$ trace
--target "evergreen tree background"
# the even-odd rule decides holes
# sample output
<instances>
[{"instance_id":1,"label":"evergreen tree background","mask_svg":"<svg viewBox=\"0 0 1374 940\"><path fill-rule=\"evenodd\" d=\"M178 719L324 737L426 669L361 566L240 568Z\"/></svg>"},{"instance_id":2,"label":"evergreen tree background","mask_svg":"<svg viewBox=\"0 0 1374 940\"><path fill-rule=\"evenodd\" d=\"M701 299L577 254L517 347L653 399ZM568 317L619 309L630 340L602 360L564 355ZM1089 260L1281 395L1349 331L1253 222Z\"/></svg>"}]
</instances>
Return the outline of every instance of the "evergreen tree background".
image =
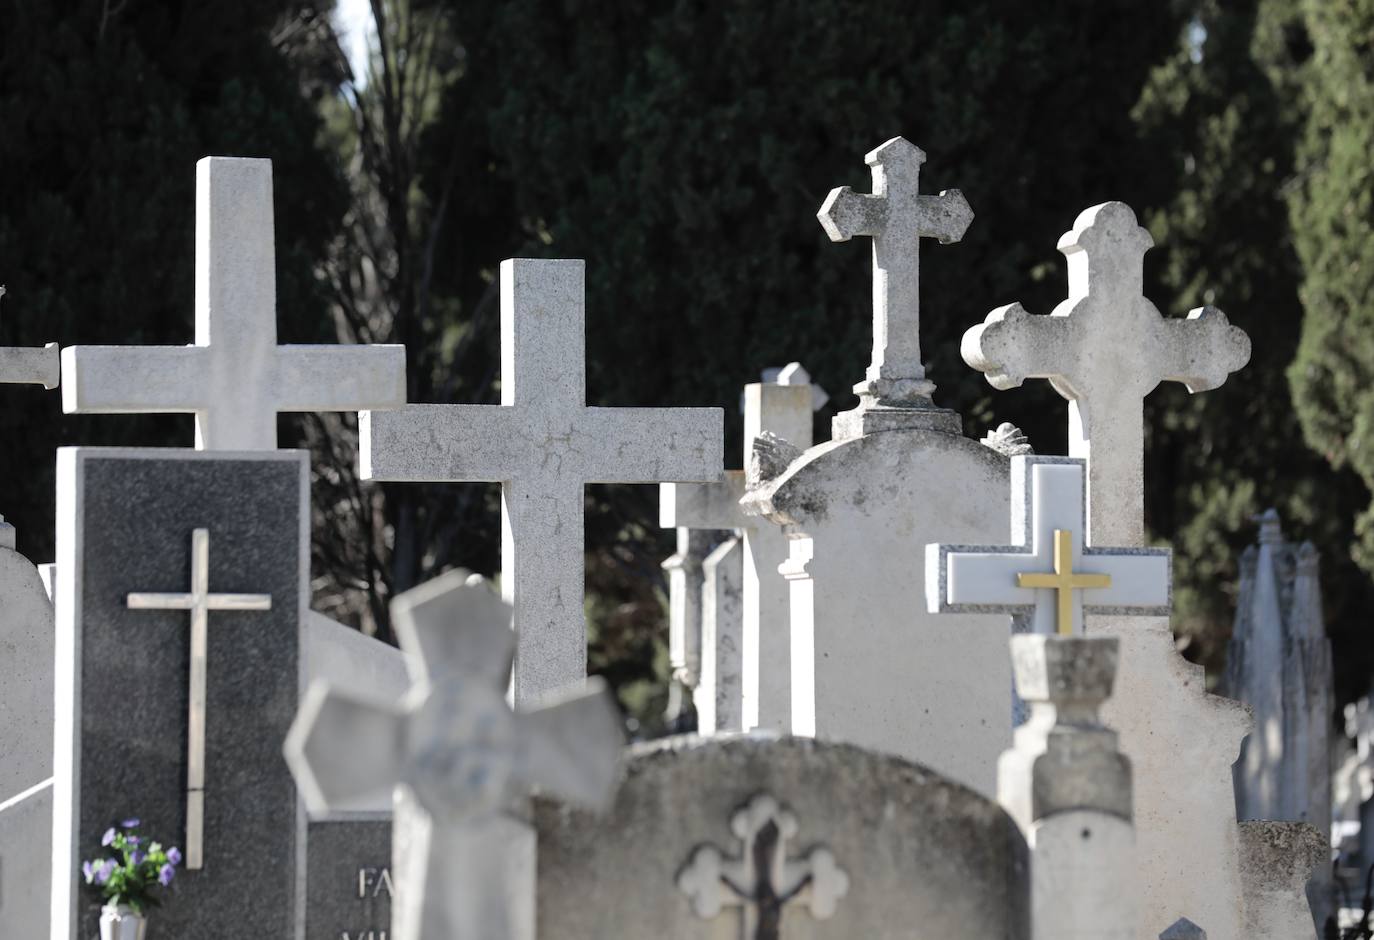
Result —
<instances>
[{"instance_id":1,"label":"evergreen tree background","mask_svg":"<svg viewBox=\"0 0 1374 940\"><path fill-rule=\"evenodd\" d=\"M1196 396L1166 385L1147 400L1147 524L1178 553L1176 630L1188 656L1219 670L1233 613L1237 555L1254 537L1253 514L1276 505L1290 535L1319 546L1341 702L1367 689L1374 550L1371 329L1374 0L1178 0L1165 4L795 0L789 4L543 0L372 0L378 33L367 74L354 74L331 22L331 3L255 0L228 8L168 1L0 5L0 336L3 343L181 343L190 340L194 160L209 153L272 157L276 182L279 329L282 340L406 342L411 401L497 401L496 265L506 256L586 257L589 404L725 406L727 461L739 461L738 389L763 367L800 359L833 400L816 421L819 440L861 376L871 344L867 246L829 244L813 215L831 186L868 187L863 153L898 133L927 149L924 190L961 187L977 216L960 245L924 249L921 337L940 404L961 410L970 435L1011 419L1043 453L1063 452L1065 404L1042 381L997 394L957 354L962 331L1013 299L1045 314L1065 295L1064 265L1053 246L1081 209L1112 198L1131 203L1159 246L1147 256L1147 293L1168 316L1214 302L1253 337L1253 362L1219 390ZM282 442L315 450L316 607L387 639L387 598L454 564L493 574L500 558L497 489L488 485L369 486L355 478L355 421L344 415L283 419ZM588 571L592 661L648 726L661 710L666 678L660 560L671 551L651 487L588 489ZM0 419L0 479L25 552L39 561L52 557L52 448L62 443L188 444L189 418L62 418L56 394L10 387Z\"/></svg>"}]
</instances>

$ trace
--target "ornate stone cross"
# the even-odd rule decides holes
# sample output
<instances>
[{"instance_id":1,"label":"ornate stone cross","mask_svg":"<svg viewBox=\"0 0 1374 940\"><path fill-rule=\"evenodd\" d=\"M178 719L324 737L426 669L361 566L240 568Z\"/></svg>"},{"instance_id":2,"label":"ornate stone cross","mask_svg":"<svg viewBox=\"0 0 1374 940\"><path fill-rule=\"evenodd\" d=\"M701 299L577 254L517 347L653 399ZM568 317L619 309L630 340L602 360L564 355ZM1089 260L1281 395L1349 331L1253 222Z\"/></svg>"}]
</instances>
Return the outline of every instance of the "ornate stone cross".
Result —
<instances>
[{"instance_id":1,"label":"ornate stone cross","mask_svg":"<svg viewBox=\"0 0 1374 940\"><path fill-rule=\"evenodd\" d=\"M57 343L49 343L42 347L0 347L0 384L39 384L49 390L58 387L60 363ZM0 299L6 294L5 287L0 284Z\"/></svg>"},{"instance_id":2,"label":"ornate stone cross","mask_svg":"<svg viewBox=\"0 0 1374 940\"><path fill-rule=\"evenodd\" d=\"M393 936L398 940L513 940L533 937L534 847L532 830L506 815L532 789L595 809L606 806L615 791L623 730L617 707L599 678L533 711L513 713L505 697L516 640L510 628L511 610L481 579L456 570L401 595L392 605L393 621L412 676L412 690L402 702L380 702L322 683L308 690L285 744L286 757L305 801L314 813L346 808L350 800L395 788Z\"/></svg>"},{"instance_id":3,"label":"ornate stone cross","mask_svg":"<svg viewBox=\"0 0 1374 940\"><path fill-rule=\"evenodd\" d=\"M990 384L1001 390L1020 386L1026 378L1046 378L1070 404L1069 455L1087 459L1089 469L1089 536L1096 542L1129 545L1143 545L1143 398L1162 381L1181 381L1192 393L1216 388L1250 359L1250 338L1213 306L1192 310L1187 319L1165 318L1143 294L1143 257L1154 242L1125 203L1109 202L1083 212L1057 245L1068 261L1069 296L1048 316L1032 316L1018 303L998 308L963 336L962 353L968 365L985 373Z\"/></svg>"},{"instance_id":4,"label":"ornate stone cross","mask_svg":"<svg viewBox=\"0 0 1374 940\"><path fill-rule=\"evenodd\" d=\"M190 612L190 662L187 753L187 796L186 867L191 870L202 869L204 856L204 822L208 644L208 616L210 611L262 611L271 609L271 596L266 594L211 593L209 587L209 560L210 538L208 529L198 528L192 532L190 591L183 593L131 592L127 598L127 608L142 610L185 610Z\"/></svg>"},{"instance_id":5,"label":"ornate stone cross","mask_svg":"<svg viewBox=\"0 0 1374 940\"><path fill-rule=\"evenodd\" d=\"M873 193L860 195L847 186L831 190L817 216L832 241L846 241L859 234L873 238L873 350L865 381L853 387L862 404L845 423L837 419L837 434L843 424L846 438L890 426L912 427L911 415L868 415L873 408L926 412L926 425L958 431L958 418L951 413L935 410L929 398L936 386L926 378L919 341L919 239L932 236L944 244L960 241L972 220L972 211L959 189L943 191L937 197L918 193L919 172L927 157L922 150L902 137L894 137L865 156L872 169Z\"/></svg>"},{"instance_id":6,"label":"ornate stone cross","mask_svg":"<svg viewBox=\"0 0 1374 940\"><path fill-rule=\"evenodd\" d=\"M723 464L723 410L716 408L603 408L586 406L584 352L584 262L576 260L512 259L501 265L502 405L414 404L393 412L363 413L360 420L362 476L383 481L486 481L502 483L502 588L514 608L518 646L515 662L514 691L516 703L586 676L586 631L584 613L584 486L588 483L712 482L721 479Z\"/></svg>"},{"instance_id":7,"label":"ornate stone cross","mask_svg":"<svg viewBox=\"0 0 1374 940\"><path fill-rule=\"evenodd\" d=\"M1031 633L1081 635L1084 631L1084 612L1144 615L1166 615L1171 601L1170 551L1163 549L1090 547L1085 531L1084 461L1076 458L1017 456L1012 457L1012 546L984 547L933 544L927 546L927 602L930 612L973 612L1006 613L1028 618Z\"/></svg>"},{"instance_id":8,"label":"ornate stone cross","mask_svg":"<svg viewBox=\"0 0 1374 940\"><path fill-rule=\"evenodd\" d=\"M276 418L278 411L348 411L399 406L406 400L405 349L399 345L277 345L272 181L270 160L207 157L197 163L195 290L195 345L170 347L72 346L62 351L63 407L66 413L194 413L196 421L195 447L202 450L271 450L277 447Z\"/></svg>"},{"instance_id":9,"label":"ornate stone cross","mask_svg":"<svg viewBox=\"0 0 1374 940\"><path fill-rule=\"evenodd\" d=\"M787 842L798 834L797 819L768 794L758 794L732 817L731 830L743 845L739 858L725 858L719 849L707 844L697 848L677 879L678 888L689 898L694 914L704 919L715 919L726 905L741 908L739 940L780 940L782 919L785 906L794 900L806 903L811 916L821 921L832 916L838 902L849 890L849 877L837 864L830 850L818 846L801 859L787 859Z\"/></svg>"}]
</instances>

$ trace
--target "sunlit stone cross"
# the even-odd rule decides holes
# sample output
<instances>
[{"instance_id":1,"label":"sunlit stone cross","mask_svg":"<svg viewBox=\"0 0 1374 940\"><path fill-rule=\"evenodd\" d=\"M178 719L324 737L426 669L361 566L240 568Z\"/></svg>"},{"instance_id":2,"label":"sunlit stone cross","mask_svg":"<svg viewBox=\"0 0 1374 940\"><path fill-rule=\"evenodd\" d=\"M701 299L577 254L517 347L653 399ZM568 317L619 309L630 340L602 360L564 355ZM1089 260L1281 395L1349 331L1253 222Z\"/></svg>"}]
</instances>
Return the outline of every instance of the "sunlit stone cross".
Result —
<instances>
[{"instance_id":1,"label":"sunlit stone cross","mask_svg":"<svg viewBox=\"0 0 1374 940\"><path fill-rule=\"evenodd\" d=\"M60 362L57 343L49 343L42 347L0 347L0 384L39 384L48 390L58 386ZM0 299L7 293L5 287L0 284Z\"/></svg>"},{"instance_id":2,"label":"sunlit stone cross","mask_svg":"<svg viewBox=\"0 0 1374 940\"><path fill-rule=\"evenodd\" d=\"M392 412L363 413L360 420L362 477L386 481L486 481L502 483L502 590L513 606L519 645L515 657L514 694L516 703L586 676L586 631L584 615L584 485L590 483L712 482L723 475L723 410L716 408L599 408L585 405L584 326L584 263L579 260L512 259L501 263L502 405L414 404Z\"/></svg>"},{"instance_id":3,"label":"sunlit stone cross","mask_svg":"<svg viewBox=\"0 0 1374 940\"><path fill-rule=\"evenodd\" d=\"M927 608L932 612L970 612L1009 613L1025 619L1031 632L1044 634L1083 635L1085 612L1095 614L1167 615L1171 598L1171 555L1167 549L1097 547L1086 544L1084 462L1076 458L1017 456L1012 458L1012 546L986 547L928 544L927 549Z\"/></svg>"},{"instance_id":4,"label":"sunlit stone cross","mask_svg":"<svg viewBox=\"0 0 1374 940\"><path fill-rule=\"evenodd\" d=\"M210 538L208 529L199 528L192 531L190 591L183 593L130 593L127 598L127 608L139 610L185 610L190 612L189 702L188 713L186 867L192 870L202 869L204 857L204 826L207 676L208 658L208 616L210 611L262 611L271 609L271 596L266 594L211 593L209 587L210 569L209 562Z\"/></svg>"},{"instance_id":5,"label":"sunlit stone cross","mask_svg":"<svg viewBox=\"0 0 1374 940\"><path fill-rule=\"evenodd\" d=\"M832 189L817 216L832 241L846 241L859 234L873 238L873 350L865 381L853 387L862 400L859 409L836 418L836 439L854 437L869 431L913 426L910 411L926 412L925 425L958 431L958 419L953 413L934 409L930 399L935 386L926 377L920 349L919 240L931 236L946 244L959 241L973 219L972 211L960 190L946 190L936 196L918 194L919 171L927 158L923 150L901 137L894 137L865 156L872 169L872 194L855 193L849 186ZM881 409L896 409L904 414L883 415Z\"/></svg>"},{"instance_id":6,"label":"sunlit stone cross","mask_svg":"<svg viewBox=\"0 0 1374 940\"><path fill-rule=\"evenodd\" d=\"M412 690L400 703L376 702L345 689L316 684L307 692L285 744L286 757L307 805L316 813L347 807L352 800L395 788L393 937L397 940L533 940L535 845L533 829L506 814L532 788L586 807L603 808L613 796L623 738L618 708L599 678L533 711L513 713L505 697L516 639L510 628L511 610L481 579L456 570L399 596L392 606L393 621L410 670Z\"/></svg>"},{"instance_id":7,"label":"sunlit stone cross","mask_svg":"<svg viewBox=\"0 0 1374 940\"><path fill-rule=\"evenodd\" d=\"M399 345L277 345L272 181L270 160L209 157L197 162L195 289L195 345L172 347L71 346L62 351L63 407L66 413L194 413L196 448L203 450L271 450L277 448L277 412L344 411L401 406L406 399L405 348Z\"/></svg>"},{"instance_id":8,"label":"sunlit stone cross","mask_svg":"<svg viewBox=\"0 0 1374 940\"><path fill-rule=\"evenodd\" d=\"M1070 404L1069 454L1089 460L1089 533L1094 542L1128 545L1143 545L1143 398L1162 381L1183 382L1192 393L1215 388L1250 359L1250 338L1215 307L1195 308L1186 319L1165 318L1143 294L1143 257L1154 242L1126 204L1112 201L1084 211L1058 245L1068 262L1069 296L1048 316L1033 316L1017 302L990 312L984 323L967 330L962 342L962 357L1000 390L1019 386L1027 378L1046 378Z\"/></svg>"}]
</instances>

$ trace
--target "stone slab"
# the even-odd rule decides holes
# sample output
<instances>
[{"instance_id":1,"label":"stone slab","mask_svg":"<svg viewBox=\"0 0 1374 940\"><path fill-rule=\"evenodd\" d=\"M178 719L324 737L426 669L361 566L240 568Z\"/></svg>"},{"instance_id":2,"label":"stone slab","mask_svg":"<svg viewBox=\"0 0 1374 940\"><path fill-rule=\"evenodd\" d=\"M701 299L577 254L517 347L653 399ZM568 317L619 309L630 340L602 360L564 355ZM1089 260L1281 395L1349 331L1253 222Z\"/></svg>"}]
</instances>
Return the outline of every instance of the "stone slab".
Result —
<instances>
[{"instance_id":1,"label":"stone slab","mask_svg":"<svg viewBox=\"0 0 1374 940\"><path fill-rule=\"evenodd\" d=\"M6 938L47 938L50 930L52 800L51 783L47 782L0 805L0 930Z\"/></svg>"},{"instance_id":2,"label":"stone slab","mask_svg":"<svg viewBox=\"0 0 1374 940\"><path fill-rule=\"evenodd\" d=\"M25 557L10 549L0 548L0 805L52 775L53 660L54 641L53 610L38 570Z\"/></svg>"},{"instance_id":3,"label":"stone slab","mask_svg":"<svg viewBox=\"0 0 1374 940\"><path fill-rule=\"evenodd\" d=\"M118 818L138 814L147 832L171 844L185 845L189 618L184 610L128 610L127 594L138 591L185 591L190 584L191 529L210 530L210 590L270 594L270 611L213 611L209 614L204 869L180 874L174 901L158 912L157 930L170 937L223 937L228 923L236 935L300 938L303 931L305 816L281 753L282 742L297 707L301 677L299 625L308 599L308 453L214 454L180 450L64 448L58 454L56 749L54 786L53 937L85 940L98 931L99 898L78 886L80 860L97 852L102 831ZM266 877L264 858L277 867Z\"/></svg>"},{"instance_id":4,"label":"stone slab","mask_svg":"<svg viewBox=\"0 0 1374 940\"><path fill-rule=\"evenodd\" d=\"M359 818L310 822L308 831L306 907L306 940L388 940L391 928L392 880L391 876L392 826L389 818Z\"/></svg>"}]
</instances>

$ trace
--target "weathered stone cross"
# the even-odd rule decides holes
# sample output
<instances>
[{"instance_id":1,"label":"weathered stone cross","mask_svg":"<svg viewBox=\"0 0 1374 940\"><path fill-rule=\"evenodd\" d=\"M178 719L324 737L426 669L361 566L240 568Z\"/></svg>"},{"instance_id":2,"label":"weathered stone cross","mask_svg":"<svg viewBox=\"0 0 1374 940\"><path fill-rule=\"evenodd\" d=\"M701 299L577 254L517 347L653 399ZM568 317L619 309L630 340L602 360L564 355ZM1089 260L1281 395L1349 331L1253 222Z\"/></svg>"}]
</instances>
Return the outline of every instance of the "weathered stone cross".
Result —
<instances>
[{"instance_id":1,"label":"weathered stone cross","mask_svg":"<svg viewBox=\"0 0 1374 940\"><path fill-rule=\"evenodd\" d=\"M202 450L269 450L277 448L276 417L279 411L347 411L400 406L406 398L404 346L312 345L277 345L272 181L270 160L208 157L197 163L195 294L195 345L176 347L71 346L62 351L63 407L66 413L193 413L196 417L195 447Z\"/></svg>"},{"instance_id":2,"label":"weathered stone cross","mask_svg":"<svg viewBox=\"0 0 1374 940\"><path fill-rule=\"evenodd\" d=\"M836 419L836 438L849 437L891 426L912 427L910 416L868 416L873 408L926 411L942 430L958 417L934 410L930 397L936 386L926 378L920 348L919 239L933 236L944 244L960 241L974 215L960 190L946 190L935 196L918 194L919 170L927 158L923 150L901 137L894 137L865 156L872 169L873 194L858 194L847 186L833 189L818 212L818 218L832 241L846 241L859 234L873 238L873 350L865 381L853 387L862 400L858 410Z\"/></svg>"},{"instance_id":3,"label":"weathered stone cross","mask_svg":"<svg viewBox=\"0 0 1374 940\"><path fill-rule=\"evenodd\" d=\"M727 905L741 908L739 940L780 940L784 907L793 900L803 900L816 920L831 918L838 902L848 891L849 879L827 848L814 848L804 859L788 860L786 843L798 833L797 819L767 794L759 794L733 816L730 829L743 845L739 858L726 858L712 845L700 846L677 878L678 887L688 898L696 915L704 919L715 919Z\"/></svg>"},{"instance_id":4,"label":"weathered stone cross","mask_svg":"<svg viewBox=\"0 0 1374 940\"><path fill-rule=\"evenodd\" d=\"M585 405L583 261L512 259L501 265L502 405L413 404L394 412L363 413L360 420L362 476L383 481L501 481L503 518L502 589L514 607L518 646L515 662L514 693L517 704L586 675L586 632L584 614L584 484L589 483L635 483L720 480L723 472L723 410L716 408L598 408Z\"/></svg>"},{"instance_id":5,"label":"weathered stone cross","mask_svg":"<svg viewBox=\"0 0 1374 940\"><path fill-rule=\"evenodd\" d=\"M400 703L376 702L321 683L308 690L285 744L285 755L307 805L315 813L346 807L351 800L395 788L393 938L401 940L533 940L534 831L506 815L531 788L592 808L603 808L614 794L622 741L621 719L612 698L599 679L536 710L515 714L504 699L515 645L510 608L480 579L455 570L396 598L392 616L412 677L411 693Z\"/></svg>"},{"instance_id":6,"label":"weathered stone cross","mask_svg":"<svg viewBox=\"0 0 1374 940\"><path fill-rule=\"evenodd\" d=\"M190 612L189 702L188 717L186 867L195 871L203 867L207 690L208 644L208 615L210 611L262 611L271 609L271 596L266 594L239 594L211 593L209 589L209 555L210 541L208 529L198 528L192 532L190 591L183 593L131 592L127 598L127 608L142 610L185 610Z\"/></svg>"},{"instance_id":7,"label":"weathered stone cross","mask_svg":"<svg viewBox=\"0 0 1374 940\"><path fill-rule=\"evenodd\" d=\"M1031 632L1043 634L1083 635L1085 612L1095 614L1167 615L1170 605L1170 552L1165 549L1089 547L1085 532L1084 462L1076 458L1019 456L1012 457L1012 546L982 547L931 544L927 546L927 605L930 612L968 612L1007 613L1028 618Z\"/></svg>"},{"instance_id":8,"label":"weathered stone cross","mask_svg":"<svg viewBox=\"0 0 1374 940\"><path fill-rule=\"evenodd\" d=\"M57 343L49 343L42 347L0 347L0 384L41 384L47 389L57 388L59 380L60 359ZM5 287L0 284L0 299L6 294Z\"/></svg>"},{"instance_id":9,"label":"weathered stone cross","mask_svg":"<svg viewBox=\"0 0 1374 940\"><path fill-rule=\"evenodd\" d=\"M1154 242L1127 205L1111 201L1083 212L1058 244L1068 263L1069 295L1049 316L1032 316L1018 303L998 308L963 337L962 354L968 365L987 374L988 382L1000 390L1019 386L1027 378L1046 378L1070 404L1069 454L1089 460L1089 537L1096 543L1143 545L1143 398L1162 381L1181 381L1192 393L1218 387L1250 358L1250 339L1215 307L1193 309L1187 319L1165 318L1143 294L1143 256Z\"/></svg>"}]
</instances>

